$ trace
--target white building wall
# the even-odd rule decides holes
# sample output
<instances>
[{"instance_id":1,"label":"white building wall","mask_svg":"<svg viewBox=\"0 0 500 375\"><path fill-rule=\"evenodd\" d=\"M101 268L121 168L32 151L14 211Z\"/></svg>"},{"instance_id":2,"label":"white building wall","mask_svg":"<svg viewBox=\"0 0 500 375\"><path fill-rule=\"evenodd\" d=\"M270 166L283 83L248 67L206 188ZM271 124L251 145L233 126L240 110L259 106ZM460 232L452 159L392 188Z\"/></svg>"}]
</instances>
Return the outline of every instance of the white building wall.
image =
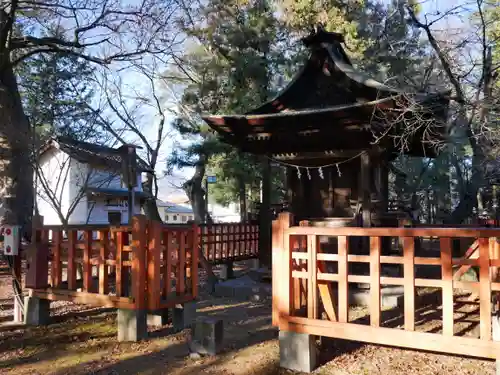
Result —
<instances>
[{"instance_id":1,"label":"white building wall","mask_svg":"<svg viewBox=\"0 0 500 375\"><path fill-rule=\"evenodd\" d=\"M88 204L85 190L89 180L89 169L87 165L72 159L71 162L71 179L69 183L69 205L74 208L70 215L69 220L69 224L86 224L88 221Z\"/></svg>"},{"instance_id":2,"label":"white building wall","mask_svg":"<svg viewBox=\"0 0 500 375\"><path fill-rule=\"evenodd\" d=\"M57 149L53 149L46 152L40 160L40 169L47 186L53 192L49 194L39 181L36 186L38 211L44 218L44 223L48 225L62 225L58 213L58 209L67 220L69 224L108 224L108 211L121 212L122 224L128 223L128 209L127 204L107 205L107 200L103 197L97 197L89 202L86 192L87 187L106 188L127 191L122 185L120 172L114 172L98 169L91 169L88 165L72 159L65 153ZM134 191L142 191L142 179L139 173L137 178L138 184ZM139 200L137 198L134 213L140 213L141 209Z\"/></svg>"},{"instance_id":3,"label":"white building wall","mask_svg":"<svg viewBox=\"0 0 500 375\"><path fill-rule=\"evenodd\" d=\"M128 205L107 205L107 199L102 197L98 197L95 201L89 203L89 224L109 224L108 217L108 212L121 212L121 224L128 224ZM141 211L139 200L137 198L134 210L134 214L139 214Z\"/></svg>"},{"instance_id":4,"label":"white building wall","mask_svg":"<svg viewBox=\"0 0 500 375\"><path fill-rule=\"evenodd\" d=\"M40 177L35 174L36 188L36 201L39 213L44 219L44 224L49 225L61 225L60 213L63 217L67 217L69 196L70 162L70 158L64 153L57 149L53 149L46 152L39 161L39 165Z\"/></svg>"},{"instance_id":5,"label":"white building wall","mask_svg":"<svg viewBox=\"0 0 500 375\"><path fill-rule=\"evenodd\" d=\"M226 207L216 204L209 204L208 209L213 221L216 222L223 223L221 222L228 223L235 223L241 221L239 210L239 205L236 203L231 203Z\"/></svg>"}]
</instances>

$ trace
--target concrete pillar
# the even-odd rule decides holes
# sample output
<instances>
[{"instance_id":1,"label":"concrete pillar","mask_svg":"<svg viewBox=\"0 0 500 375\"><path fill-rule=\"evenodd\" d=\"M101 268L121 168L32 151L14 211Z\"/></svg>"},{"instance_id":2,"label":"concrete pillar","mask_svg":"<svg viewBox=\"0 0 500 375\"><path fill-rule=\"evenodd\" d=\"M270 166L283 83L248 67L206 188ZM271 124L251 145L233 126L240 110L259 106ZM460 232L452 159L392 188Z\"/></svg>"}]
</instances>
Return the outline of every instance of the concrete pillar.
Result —
<instances>
[{"instance_id":1,"label":"concrete pillar","mask_svg":"<svg viewBox=\"0 0 500 375\"><path fill-rule=\"evenodd\" d=\"M36 326L41 325L48 325L50 320L50 301L45 299L41 299L36 297L25 297L24 302L24 317L26 325Z\"/></svg>"},{"instance_id":2,"label":"concrete pillar","mask_svg":"<svg viewBox=\"0 0 500 375\"><path fill-rule=\"evenodd\" d=\"M250 259L250 268L253 269L259 269L260 267L260 262L258 258L252 258L254 259Z\"/></svg>"},{"instance_id":3,"label":"concrete pillar","mask_svg":"<svg viewBox=\"0 0 500 375\"><path fill-rule=\"evenodd\" d=\"M147 312L144 310L138 310L118 309L117 312L118 336L118 341L123 342L136 342L147 338Z\"/></svg>"},{"instance_id":4,"label":"concrete pillar","mask_svg":"<svg viewBox=\"0 0 500 375\"><path fill-rule=\"evenodd\" d=\"M492 337L493 341L500 341L500 312L496 312L496 313L492 315ZM500 358L496 358L496 370L495 375L500 375Z\"/></svg>"},{"instance_id":5,"label":"concrete pillar","mask_svg":"<svg viewBox=\"0 0 500 375\"><path fill-rule=\"evenodd\" d=\"M295 371L309 373L313 371L318 366L318 355L314 336L306 334L280 330L279 335L280 359L280 367Z\"/></svg>"},{"instance_id":6,"label":"concrete pillar","mask_svg":"<svg viewBox=\"0 0 500 375\"><path fill-rule=\"evenodd\" d=\"M163 326L168 324L169 323L168 318L168 309L159 309L161 310L157 310L148 312L147 319L147 324L151 326Z\"/></svg>"},{"instance_id":7,"label":"concrete pillar","mask_svg":"<svg viewBox=\"0 0 500 375\"><path fill-rule=\"evenodd\" d=\"M201 354L214 355L218 354L221 350L223 346L223 322L221 319L211 318L199 318L192 324L191 337L189 347L192 352Z\"/></svg>"},{"instance_id":8,"label":"concrete pillar","mask_svg":"<svg viewBox=\"0 0 500 375\"><path fill-rule=\"evenodd\" d=\"M191 301L180 305L176 305L173 310L172 320L174 331L181 331L186 328L190 327L196 318L196 301Z\"/></svg>"},{"instance_id":9,"label":"concrete pillar","mask_svg":"<svg viewBox=\"0 0 500 375\"><path fill-rule=\"evenodd\" d=\"M226 280L230 279L234 277L233 266L233 262L228 262L226 263L221 265L220 272L220 279L225 280Z\"/></svg>"}]
</instances>

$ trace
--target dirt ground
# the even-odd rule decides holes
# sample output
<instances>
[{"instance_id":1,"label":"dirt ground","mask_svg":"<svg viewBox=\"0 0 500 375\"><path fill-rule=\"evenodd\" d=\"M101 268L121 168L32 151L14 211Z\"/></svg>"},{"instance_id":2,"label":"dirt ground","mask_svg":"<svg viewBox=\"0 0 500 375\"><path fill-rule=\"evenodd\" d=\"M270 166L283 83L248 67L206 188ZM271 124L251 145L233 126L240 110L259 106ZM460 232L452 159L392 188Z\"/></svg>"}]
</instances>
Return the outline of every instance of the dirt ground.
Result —
<instances>
[{"instance_id":1,"label":"dirt ground","mask_svg":"<svg viewBox=\"0 0 500 375\"><path fill-rule=\"evenodd\" d=\"M208 374L226 375L289 374L293 373L279 368L279 353L276 329L271 326L271 306L269 300L257 303L240 301L203 295L198 305L198 315L219 317L224 320L225 328L224 350L220 355L203 357L190 355L187 343L189 330L174 334L169 326L152 328L149 340L138 343L118 343L116 339L116 313L111 309L101 309L62 303L53 303L54 323L46 327L5 330L0 328L0 374L158 374L185 375ZM321 351L321 365L313 374L349 375L388 374L469 374L486 375L495 373L494 362L347 342L338 340L324 340L321 345L326 349ZM10 296L10 280L5 274L0 277L0 323L11 319L12 300Z\"/></svg>"}]
</instances>

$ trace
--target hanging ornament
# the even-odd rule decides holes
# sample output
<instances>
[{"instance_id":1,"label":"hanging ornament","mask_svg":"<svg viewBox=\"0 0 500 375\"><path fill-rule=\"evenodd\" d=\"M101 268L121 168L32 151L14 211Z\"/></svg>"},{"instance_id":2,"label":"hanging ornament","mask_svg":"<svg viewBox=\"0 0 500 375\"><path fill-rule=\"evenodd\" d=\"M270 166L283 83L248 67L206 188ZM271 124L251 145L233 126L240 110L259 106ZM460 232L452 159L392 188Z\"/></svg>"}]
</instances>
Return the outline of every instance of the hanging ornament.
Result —
<instances>
[{"instance_id":1,"label":"hanging ornament","mask_svg":"<svg viewBox=\"0 0 500 375\"><path fill-rule=\"evenodd\" d=\"M321 179L325 179L324 178L322 167L319 167L318 172L319 172L319 176Z\"/></svg>"},{"instance_id":2,"label":"hanging ornament","mask_svg":"<svg viewBox=\"0 0 500 375\"><path fill-rule=\"evenodd\" d=\"M338 176L341 177L342 176L339 166L339 164L336 164L337 172L338 172Z\"/></svg>"},{"instance_id":3,"label":"hanging ornament","mask_svg":"<svg viewBox=\"0 0 500 375\"><path fill-rule=\"evenodd\" d=\"M309 169L310 168L306 168L307 175L309 180L311 180L311 175Z\"/></svg>"},{"instance_id":4,"label":"hanging ornament","mask_svg":"<svg viewBox=\"0 0 500 375\"><path fill-rule=\"evenodd\" d=\"M301 172L299 167L297 166L296 165L298 179L301 179Z\"/></svg>"}]
</instances>

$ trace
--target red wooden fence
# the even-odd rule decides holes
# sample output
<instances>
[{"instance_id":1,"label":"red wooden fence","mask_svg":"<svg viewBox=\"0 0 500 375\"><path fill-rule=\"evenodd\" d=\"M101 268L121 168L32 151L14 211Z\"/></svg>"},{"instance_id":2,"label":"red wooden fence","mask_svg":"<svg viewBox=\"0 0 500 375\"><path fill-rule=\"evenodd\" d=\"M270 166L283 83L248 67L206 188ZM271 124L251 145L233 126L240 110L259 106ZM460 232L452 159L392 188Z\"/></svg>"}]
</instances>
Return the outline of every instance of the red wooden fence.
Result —
<instances>
[{"instance_id":1,"label":"red wooden fence","mask_svg":"<svg viewBox=\"0 0 500 375\"><path fill-rule=\"evenodd\" d=\"M500 229L478 228L329 228L289 226L292 221L291 215L284 213L273 224L273 323L283 330L371 343L487 358L500 358L500 342L492 342L492 293L500 291L497 271L500 264L500 245L497 239L500 235ZM440 333L419 332L421 322L416 318L417 304L416 287L438 288L440 292L442 317ZM478 308L479 337L463 337L457 331L457 311L459 302L453 293L456 289L476 292L479 302L467 301ZM400 327L389 327L384 320L381 305L381 289L382 285L398 285L404 288L402 317L403 321ZM369 326L351 319L349 307L349 283L364 283L369 285ZM477 259L452 258L452 238L478 238L479 255ZM415 255L415 241L417 237L439 238L440 257L421 257ZM453 278L453 266L473 265L479 268L479 282L460 281ZM402 240L401 256L382 256L382 237L396 237ZM348 247L353 236L370 238L367 255L353 255ZM419 278L415 276L416 265L425 266L438 266L441 271L441 278ZM337 237L338 249L333 253L323 253L318 240L319 236ZM399 264L403 269L403 277L390 277L381 275L381 264ZM351 274L348 267L350 262L365 263L369 264L369 273L364 275ZM337 264L336 273L332 272L331 264Z\"/></svg>"},{"instance_id":2,"label":"red wooden fence","mask_svg":"<svg viewBox=\"0 0 500 375\"><path fill-rule=\"evenodd\" d=\"M116 227L100 226L43 226L34 229L34 240L27 256L28 269L26 279L26 287L31 289L31 295L51 300L64 300L101 306L134 309L153 309L170 307L196 298L198 291L198 228L194 226L180 229L173 229L156 222L148 222L144 216L138 215L133 218L132 225Z\"/></svg>"},{"instance_id":3,"label":"red wooden fence","mask_svg":"<svg viewBox=\"0 0 500 375\"><path fill-rule=\"evenodd\" d=\"M258 257L259 228L257 224L239 223L220 223L200 226L200 245L205 256L209 262L214 264L219 263L223 263L229 261L238 261Z\"/></svg>"}]
</instances>

